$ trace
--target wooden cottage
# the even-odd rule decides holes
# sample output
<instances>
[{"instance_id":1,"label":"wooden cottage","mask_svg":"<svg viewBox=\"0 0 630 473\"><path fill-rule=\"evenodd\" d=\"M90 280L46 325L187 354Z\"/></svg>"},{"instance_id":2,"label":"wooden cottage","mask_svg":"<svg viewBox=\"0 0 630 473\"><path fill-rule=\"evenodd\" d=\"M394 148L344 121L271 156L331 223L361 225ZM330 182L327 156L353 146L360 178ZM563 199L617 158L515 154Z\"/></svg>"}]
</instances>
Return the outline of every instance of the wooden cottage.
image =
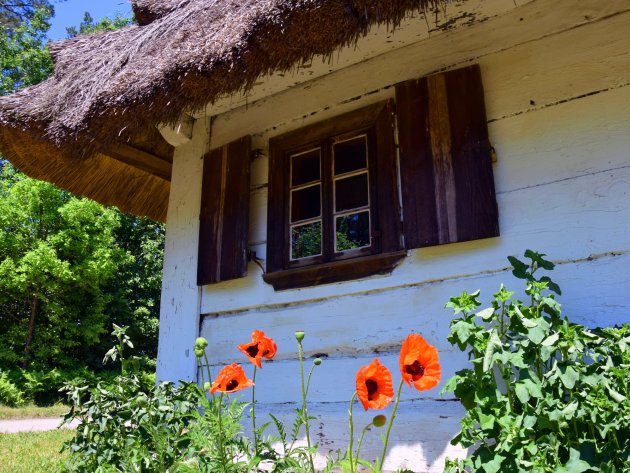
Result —
<instances>
[{"instance_id":1,"label":"wooden cottage","mask_svg":"<svg viewBox=\"0 0 630 473\"><path fill-rule=\"evenodd\" d=\"M353 391L355 370L377 356L394 370L401 341L410 331L421 333L440 350L444 379L468 362L445 340L451 315L443 309L446 300L464 290L482 289L487 296L511 278L505 258L531 248L547 253L558 265L555 277L564 286L563 305L574 320L589 325L610 325L628 320L630 279L630 6L629 0L241 0L134 0L137 24L117 31L79 37L51 45L56 71L49 80L0 100L0 151L23 172L129 212L165 221L167 230L160 328L158 375L161 380L196 379L197 373L192 347L199 334L209 339L213 366L242 360L235 346L248 340L252 329L264 330L279 342L279 354L256 380L262 410L288 415L299 395L293 333L304 329L307 356L325 358L311 388L317 441L325 452L345 445L347 401ZM425 393L406 390L386 467L441 472L445 457L463 453L448 443L457 431L462 410L457 400L441 397L438 389ZM367 440L366 457L379 450L378 434Z\"/></svg>"}]
</instances>

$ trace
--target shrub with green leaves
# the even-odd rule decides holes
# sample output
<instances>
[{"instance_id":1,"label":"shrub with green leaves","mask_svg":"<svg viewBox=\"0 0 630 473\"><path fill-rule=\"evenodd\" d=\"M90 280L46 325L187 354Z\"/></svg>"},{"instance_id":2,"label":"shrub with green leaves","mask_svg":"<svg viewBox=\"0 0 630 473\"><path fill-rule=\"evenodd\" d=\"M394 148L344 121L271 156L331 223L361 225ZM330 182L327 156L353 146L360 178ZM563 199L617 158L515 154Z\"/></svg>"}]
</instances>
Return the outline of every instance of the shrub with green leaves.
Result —
<instances>
[{"instance_id":1,"label":"shrub with green leaves","mask_svg":"<svg viewBox=\"0 0 630 473\"><path fill-rule=\"evenodd\" d=\"M490 306L479 311L479 293L464 293L447 304L459 317L452 321L449 342L468 352L472 367L460 371L446 383L444 391L454 393L466 409L461 431L451 443L472 449L470 455L463 461L447 461L446 472L478 471L487 473L504 472L565 472L578 473L588 471L617 472L630 471L630 407L628 385L630 378L630 326L592 330L571 322L563 315L556 296L561 294L560 288L547 275L539 276L540 270L553 270L555 265L540 254L529 250L525 253L526 263L510 256L514 276L525 282L526 301L522 301L501 285Z\"/></svg>"},{"instance_id":2,"label":"shrub with green leaves","mask_svg":"<svg viewBox=\"0 0 630 473\"><path fill-rule=\"evenodd\" d=\"M16 385L11 382L6 372L0 372L0 405L12 407L16 407L24 403L23 394Z\"/></svg>"}]
</instances>

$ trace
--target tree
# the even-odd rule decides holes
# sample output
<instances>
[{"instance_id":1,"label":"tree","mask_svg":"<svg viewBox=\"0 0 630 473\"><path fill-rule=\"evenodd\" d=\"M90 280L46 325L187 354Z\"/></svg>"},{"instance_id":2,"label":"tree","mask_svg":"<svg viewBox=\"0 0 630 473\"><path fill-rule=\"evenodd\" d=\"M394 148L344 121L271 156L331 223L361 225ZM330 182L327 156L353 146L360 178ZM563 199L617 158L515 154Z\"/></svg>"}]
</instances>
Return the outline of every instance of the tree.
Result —
<instances>
[{"instance_id":1,"label":"tree","mask_svg":"<svg viewBox=\"0 0 630 473\"><path fill-rule=\"evenodd\" d=\"M18 89L38 83L45 79L52 73L53 67L52 59L46 45L47 41L46 34L50 26L50 10L39 9L30 20L22 23L12 30L0 24L0 95L5 95L13 92Z\"/></svg>"},{"instance_id":2,"label":"tree","mask_svg":"<svg viewBox=\"0 0 630 473\"><path fill-rule=\"evenodd\" d=\"M133 20L131 18L127 18L120 16L116 16L114 19L105 17L98 22L95 22L89 12L85 12L84 17L78 28L73 26L66 28L67 35L71 38L82 34L86 34L103 31L113 31L132 24Z\"/></svg>"},{"instance_id":3,"label":"tree","mask_svg":"<svg viewBox=\"0 0 630 473\"><path fill-rule=\"evenodd\" d=\"M156 350L164 229L162 224L120 213L117 209L107 209L92 201L77 198L49 184L31 179L18 172L0 156L0 328L0 369L28 363L44 368L86 364L98 368L109 343L105 335L114 323L129 325L135 339L141 341L136 347L139 354L155 356ZM46 79L52 71L52 61L46 45L51 9L38 9L24 22L11 29L0 25L0 94L6 94ZM103 20L97 23L87 13L79 29L68 31L70 35L118 28L130 23L128 19Z\"/></svg>"},{"instance_id":4,"label":"tree","mask_svg":"<svg viewBox=\"0 0 630 473\"><path fill-rule=\"evenodd\" d=\"M0 27L6 27L11 29L23 23L31 20L35 15L38 10L46 10L50 16L54 13L50 0L0 0Z\"/></svg>"},{"instance_id":5,"label":"tree","mask_svg":"<svg viewBox=\"0 0 630 473\"><path fill-rule=\"evenodd\" d=\"M62 366L72 364L72 359L83 358L106 331L107 316L104 312L110 296L103 290L129 255L116 245L114 233L119 224L119 217L115 212L87 199L75 198L47 183L36 181L14 171L11 166L4 165L0 182L0 325L6 328L0 336L0 361L25 365L34 359L38 364Z\"/></svg>"}]
</instances>

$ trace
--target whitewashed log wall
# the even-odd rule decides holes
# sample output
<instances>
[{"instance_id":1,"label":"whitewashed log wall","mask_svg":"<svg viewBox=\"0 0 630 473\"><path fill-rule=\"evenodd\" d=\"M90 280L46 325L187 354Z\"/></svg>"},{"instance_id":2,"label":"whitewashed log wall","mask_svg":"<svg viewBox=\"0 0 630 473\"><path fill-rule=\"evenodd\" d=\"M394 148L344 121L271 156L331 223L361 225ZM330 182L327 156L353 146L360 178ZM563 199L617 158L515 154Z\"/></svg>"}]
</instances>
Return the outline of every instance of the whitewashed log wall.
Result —
<instances>
[{"instance_id":1,"label":"whitewashed log wall","mask_svg":"<svg viewBox=\"0 0 630 473\"><path fill-rule=\"evenodd\" d=\"M628 297L630 286L630 120L630 0L537 0L514 2L510 0L473 0L449 7L442 22L455 18L457 27L444 31L421 18L410 19L393 35L379 28L355 48L342 51L329 62L314 62L292 74L274 75L262 80L247 96L227 98L208 108L207 113L214 116L210 133L203 118L198 120L192 141L176 151L168 223L158 376L162 379L192 378L195 374L189 349L198 331L210 340L211 358L215 373L223 364L243 360L235 346L247 340L253 329L262 329L278 341L279 354L257 377L257 390L262 410L289 414L299 396L293 334L296 329L305 329L307 355L324 354L325 360L313 379L312 396L316 438L325 449L342 448L346 442L346 411L357 368L377 356L396 373L397 353L402 339L411 331L420 332L440 349L445 379L467 363L465 357L451 348L446 339L451 314L442 308L448 298L464 290L481 289L486 302L501 282L517 286L507 268L506 255L521 255L527 247L547 253L559 265L553 276L563 288L562 304L573 320L595 327L630 321ZM216 147L251 132L255 146L266 154L268 138L392 96L394 83L450 68L480 62L485 87L490 136L499 156L494 168L500 216L501 238L412 251L392 275L299 290L276 292L262 281L260 268L250 263L248 278L195 290L195 281L201 164L199 158L207 147ZM457 433L462 410L455 400L440 397L439 389L423 394L406 390L386 467L404 467L421 472L442 472L445 457L463 454L448 442ZM265 259L267 160L263 155L252 162L250 247ZM379 433L372 433L365 446L366 457L375 456L380 446ZM359 425L372 417L359 414Z\"/></svg>"}]
</instances>

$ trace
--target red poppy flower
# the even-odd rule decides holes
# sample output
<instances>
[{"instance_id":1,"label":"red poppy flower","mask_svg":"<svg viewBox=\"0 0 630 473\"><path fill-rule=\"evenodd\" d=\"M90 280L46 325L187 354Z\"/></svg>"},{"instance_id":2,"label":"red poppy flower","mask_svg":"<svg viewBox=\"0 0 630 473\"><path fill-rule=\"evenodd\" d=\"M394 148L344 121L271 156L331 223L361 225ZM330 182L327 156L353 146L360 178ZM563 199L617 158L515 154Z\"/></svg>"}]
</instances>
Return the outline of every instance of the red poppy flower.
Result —
<instances>
[{"instance_id":1,"label":"red poppy flower","mask_svg":"<svg viewBox=\"0 0 630 473\"><path fill-rule=\"evenodd\" d=\"M377 357L368 365L363 367L357 372L356 381L356 389L358 397L362 404L365 410L372 409L378 410L386 408L391 402L394 396L392 376L388 368L381 364Z\"/></svg>"},{"instance_id":2,"label":"red poppy flower","mask_svg":"<svg viewBox=\"0 0 630 473\"><path fill-rule=\"evenodd\" d=\"M263 357L270 360L274 357L277 351L277 346L274 340L266 336L263 331L255 330L252 334L252 342L250 343L238 345L238 349L247 356L247 357L253 364L259 368L263 368L261 361Z\"/></svg>"},{"instance_id":3,"label":"red poppy flower","mask_svg":"<svg viewBox=\"0 0 630 473\"><path fill-rule=\"evenodd\" d=\"M399 363L400 369L403 379L407 384L412 385L418 390L422 391L431 389L439 384L441 377L441 367L439 362L437 349L431 345L419 334L410 334L404 342L400 354Z\"/></svg>"},{"instance_id":4,"label":"red poppy flower","mask_svg":"<svg viewBox=\"0 0 630 473\"><path fill-rule=\"evenodd\" d=\"M220 372L212 384L210 391L213 395L216 391L223 393L233 393L250 387L254 385L253 381L247 378L243 369L237 362L224 367Z\"/></svg>"}]
</instances>

